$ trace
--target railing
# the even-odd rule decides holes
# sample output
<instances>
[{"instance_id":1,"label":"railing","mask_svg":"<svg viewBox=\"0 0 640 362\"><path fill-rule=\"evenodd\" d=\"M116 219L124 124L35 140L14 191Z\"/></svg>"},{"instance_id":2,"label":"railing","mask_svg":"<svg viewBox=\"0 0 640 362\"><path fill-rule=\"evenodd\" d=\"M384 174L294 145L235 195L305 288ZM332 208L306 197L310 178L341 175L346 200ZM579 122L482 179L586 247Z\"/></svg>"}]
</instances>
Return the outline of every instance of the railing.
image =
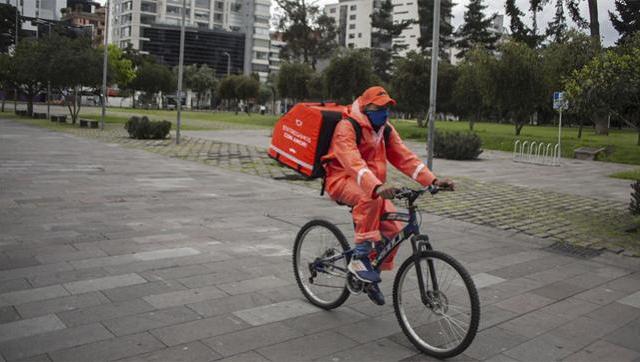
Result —
<instances>
[{"instance_id":1,"label":"railing","mask_svg":"<svg viewBox=\"0 0 640 362\"><path fill-rule=\"evenodd\" d=\"M532 141L524 141L516 140L514 144L513 157L512 156L514 162L519 162L553 166L560 166L560 148L558 144L554 144Z\"/></svg>"}]
</instances>

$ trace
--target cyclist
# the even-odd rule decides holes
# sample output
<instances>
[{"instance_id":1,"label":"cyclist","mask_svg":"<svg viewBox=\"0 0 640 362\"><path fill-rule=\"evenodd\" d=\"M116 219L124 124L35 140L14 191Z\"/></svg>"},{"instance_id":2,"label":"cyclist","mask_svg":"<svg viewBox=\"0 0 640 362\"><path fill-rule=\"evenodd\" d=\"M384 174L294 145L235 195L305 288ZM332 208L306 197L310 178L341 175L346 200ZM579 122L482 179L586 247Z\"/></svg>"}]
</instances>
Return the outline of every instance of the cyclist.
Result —
<instances>
[{"instance_id":1,"label":"cyclist","mask_svg":"<svg viewBox=\"0 0 640 362\"><path fill-rule=\"evenodd\" d=\"M405 146L393 126L387 122L389 115L389 107L397 104L381 86L375 86L368 89L354 101L349 110L343 114L343 120L336 126L329 152L322 158L326 172L325 190L333 200L351 206L355 230L355 252L348 267L349 271L362 281L368 283L367 294L373 302L379 305L384 305L384 297L377 284L381 281L379 273L371 266L370 258L375 258L376 252L373 246L380 246L383 233L388 239L393 237L404 227L398 221L379 221L383 213L394 212L395 208L389 200L394 197L397 189L386 183L386 175L387 161L402 172L424 186L434 184L440 187L453 189L454 183L448 179L438 180L415 154ZM395 250L380 267L380 270L392 270ZM357 145L356 129L349 121L344 121L347 117L357 122L361 129L361 139ZM385 135L385 128L389 128L388 136Z\"/></svg>"}]
</instances>

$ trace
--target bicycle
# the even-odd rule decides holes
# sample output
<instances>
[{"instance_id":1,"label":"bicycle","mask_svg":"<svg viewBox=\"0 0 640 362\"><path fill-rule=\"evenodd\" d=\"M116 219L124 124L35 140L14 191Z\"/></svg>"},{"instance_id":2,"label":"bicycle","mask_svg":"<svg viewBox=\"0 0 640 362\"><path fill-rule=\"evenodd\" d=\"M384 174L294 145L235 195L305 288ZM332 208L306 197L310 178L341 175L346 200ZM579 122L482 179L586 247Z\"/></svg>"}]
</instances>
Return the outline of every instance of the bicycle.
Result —
<instances>
[{"instance_id":1,"label":"bicycle","mask_svg":"<svg viewBox=\"0 0 640 362\"><path fill-rule=\"evenodd\" d=\"M439 358L449 358L462 353L472 342L477 332L480 315L480 304L475 284L466 269L451 256L433 249L427 235L420 233L418 218L420 214L415 201L426 192L434 195L440 191L435 185L416 190L402 187L394 197L406 202L407 213L397 212L384 214L381 220L392 220L407 223L401 232L392 239L384 239L372 264L377 269L395 248L399 247L405 240L410 240L413 252L401 265L394 280L393 289L393 305L395 314L403 332L416 348L424 353ZM360 294L370 286L356 278L346 269L354 250L349 245L344 235L337 226L325 220L315 219L305 224L298 233L294 244L293 257L294 274L298 285L304 295L312 304L327 310L336 308L343 304L351 294Z\"/></svg>"}]
</instances>

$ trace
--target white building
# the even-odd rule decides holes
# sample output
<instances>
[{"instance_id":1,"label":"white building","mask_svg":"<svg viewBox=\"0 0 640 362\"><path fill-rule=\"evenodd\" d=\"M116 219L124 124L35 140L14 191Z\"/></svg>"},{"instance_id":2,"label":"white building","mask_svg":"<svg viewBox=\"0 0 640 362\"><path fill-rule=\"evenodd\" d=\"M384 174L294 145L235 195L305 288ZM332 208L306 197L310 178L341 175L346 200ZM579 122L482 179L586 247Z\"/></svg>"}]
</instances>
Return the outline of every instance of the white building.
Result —
<instances>
[{"instance_id":1,"label":"white building","mask_svg":"<svg viewBox=\"0 0 640 362\"><path fill-rule=\"evenodd\" d=\"M263 81L267 77L269 70L269 57L270 45L269 36L270 0L187 0L186 25L191 33L197 30L223 31L245 34L244 57L243 62L243 74L258 73ZM134 49L144 51L144 42L151 40L144 36L144 29L156 26L177 26L181 25L182 7L182 0L112 0L110 19L110 42L124 48L130 43Z\"/></svg>"},{"instance_id":2,"label":"white building","mask_svg":"<svg viewBox=\"0 0 640 362\"><path fill-rule=\"evenodd\" d=\"M418 22L418 5L417 0L392 0L393 8L393 22L400 22L408 20ZM395 45L407 45L404 49L400 51L400 55L403 55L410 51L419 51L418 40L420 37L420 27L418 23L414 23L402 32L401 35L391 41Z\"/></svg>"},{"instance_id":3,"label":"white building","mask_svg":"<svg viewBox=\"0 0 640 362\"><path fill-rule=\"evenodd\" d=\"M342 0L336 4L329 4L324 7L324 12L335 20L336 25L338 29L338 45L350 48L367 48L371 47L371 16L374 6L374 0Z\"/></svg>"},{"instance_id":4,"label":"white building","mask_svg":"<svg viewBox=\"0 0 640 362\"><path fill-rule=\"evenodd\" d=\"M0 3L3 3L15 6L17 5L18 11L22 17L59 21L61 17L61 9L66 7L66 0L0 0ZM37 27L31 24L31 21L23 21L22 30L31 32L35 36Z\"/></svg>"}]
</instances>

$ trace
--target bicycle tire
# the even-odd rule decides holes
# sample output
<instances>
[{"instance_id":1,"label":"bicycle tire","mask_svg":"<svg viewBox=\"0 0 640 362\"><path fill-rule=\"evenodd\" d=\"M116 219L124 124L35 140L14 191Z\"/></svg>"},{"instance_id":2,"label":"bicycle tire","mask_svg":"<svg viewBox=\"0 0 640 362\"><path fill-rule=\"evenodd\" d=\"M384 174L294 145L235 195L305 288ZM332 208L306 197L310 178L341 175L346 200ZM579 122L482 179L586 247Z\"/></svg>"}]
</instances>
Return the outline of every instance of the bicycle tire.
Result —
<instances>
[{"instance_id":1,"label":"bicycle tire","mask_svg":"<svg viewBox=\"0 0 640 362\"><path fill-rule=\"evenodd\" d=\"M292 257L293 269L297 284L304 296L313 304L323 309L328 310L336 308L342 305L348 298L350 293L346 285L346 278L344 287L338 297L332 301L323 301L314 295L305 285L306 281L302 280L300 266L298 262L301 247L308 232L314 228L325 228L334 236L342 248L342 252L349 250L349 245L344 235L337 226L328 221L319 219L315 219L310 221L303 226L298 233L295 240Z\"/></svg>"},{"instance_id":2,"label":"bicycle tire","mask_svg":"<svg viewBox=\"0 0 640 362\"><path fill-rule=\"evenodd\" d=\"M405 260L399 269L394 281L393 292L393 299L395 315L405 335L413 345L425 354L438 358L448 358L453 357L465 351L472 342L475 337L479 325L480 313L480 304L476 287L471 277L464 267L456 260L452 257L444 253L437 251L430 250L421 252L419 256L421 260L429 258L438 259L450 265L456 271L463 281L469 297L471 315L468 330L463 340L455 347L448 350L443 350L437 349L417 338L415 330L402 315L401 284L405 279L405 275L410 267L414 266L416 256L413 255Z\"/></svg>"}]
</instances>

